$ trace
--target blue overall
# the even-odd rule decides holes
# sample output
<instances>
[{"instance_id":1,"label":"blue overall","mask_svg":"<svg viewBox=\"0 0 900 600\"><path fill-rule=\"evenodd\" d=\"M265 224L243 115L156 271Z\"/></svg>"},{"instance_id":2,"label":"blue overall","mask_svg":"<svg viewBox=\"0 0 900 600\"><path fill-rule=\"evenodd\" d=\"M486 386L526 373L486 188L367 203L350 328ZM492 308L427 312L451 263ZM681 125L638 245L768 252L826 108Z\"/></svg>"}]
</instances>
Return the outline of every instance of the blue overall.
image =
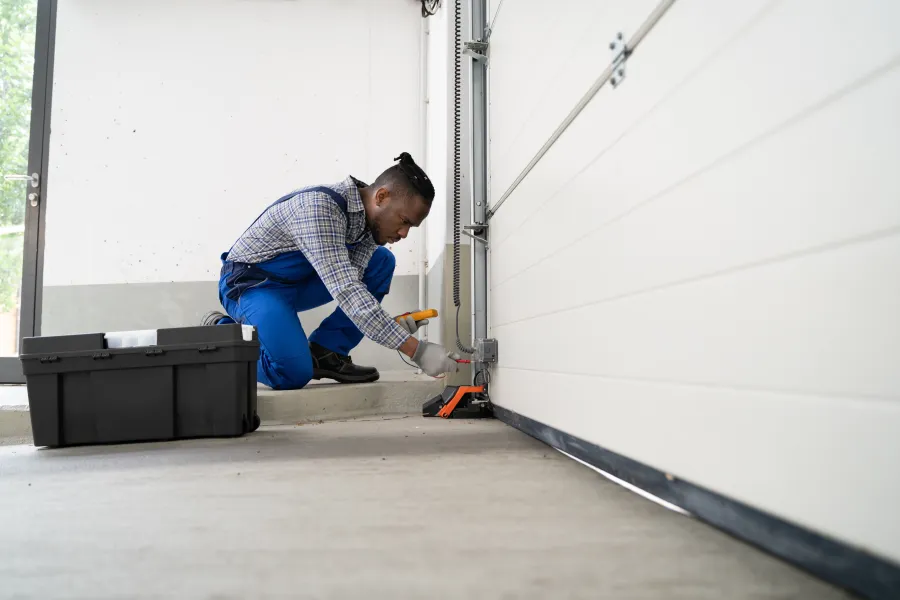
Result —
<instances>
[{"instance_id":1,"label":"blue overall","mask_svg":"<svg viewBox=\"0 0 900 600\"><path fill-rule=\"evenodd\" d=\"M290 251L256 264L227 261L228 252L222 255L223 264L219 286L219 298L231 319L239 323L252 325L257 329L261 350L258 366L258 381L276 390L302 388L313 378L313 367L307 338L297 314L329 303L334 299L302 251ZM363 334L339 306L309 337L310 341L339 354L346 355L363 340ZM362 282L380 303L389 291L396 260L389 250L379 246L375 251L364 272ZM309 190L327 193L346 215L347 207L345 199L336 191L325 187L316 187ZM295 196L295 192L278 200L276 204Z\"/></svg>"}]
</instances>

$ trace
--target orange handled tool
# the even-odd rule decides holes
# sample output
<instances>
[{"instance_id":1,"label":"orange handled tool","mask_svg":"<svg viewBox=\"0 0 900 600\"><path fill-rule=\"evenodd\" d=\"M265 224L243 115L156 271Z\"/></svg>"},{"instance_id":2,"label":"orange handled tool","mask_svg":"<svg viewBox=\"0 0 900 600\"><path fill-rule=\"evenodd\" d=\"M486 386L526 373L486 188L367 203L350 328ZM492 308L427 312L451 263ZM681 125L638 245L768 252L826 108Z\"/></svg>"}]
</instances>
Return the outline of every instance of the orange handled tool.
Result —
<instances>
[{"instance_id":1,"label":"orange handled tool","mask_svg":"<svg viewBox=\"0 0 900 600\"><path fill-rule=\"evenodd\" d=\"M434 318L438 317L438 312L434 309L427 309L423 310L414 312L409 312L398 316L394 320L398 320L402 317L411 316L416 321L420 321L426 319Z\"/></svg>"}]
</instances>

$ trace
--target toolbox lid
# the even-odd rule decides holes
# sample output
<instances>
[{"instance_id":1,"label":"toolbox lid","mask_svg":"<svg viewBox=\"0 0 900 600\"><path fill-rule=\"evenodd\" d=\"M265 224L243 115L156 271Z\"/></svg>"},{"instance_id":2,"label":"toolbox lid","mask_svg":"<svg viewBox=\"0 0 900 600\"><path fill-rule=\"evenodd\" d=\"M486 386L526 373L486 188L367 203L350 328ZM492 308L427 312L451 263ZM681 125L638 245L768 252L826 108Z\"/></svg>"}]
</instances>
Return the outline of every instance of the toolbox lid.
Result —
<instances>
[{"instance_id":1,"label":"toolbox lid","mask_svg":"<svg viewBox=\"0 0 900 600\"><path fill-rule=\"evenodd\" d=\"M117 332L23 338L20 358L25 359L37 355L51 353L55 354L62 353L89 352L110 349L218 343L229 343L256 342L258 338L255 328L249 325L230 324L214 326L204 326Z\"/></svg>"}]
</instances>

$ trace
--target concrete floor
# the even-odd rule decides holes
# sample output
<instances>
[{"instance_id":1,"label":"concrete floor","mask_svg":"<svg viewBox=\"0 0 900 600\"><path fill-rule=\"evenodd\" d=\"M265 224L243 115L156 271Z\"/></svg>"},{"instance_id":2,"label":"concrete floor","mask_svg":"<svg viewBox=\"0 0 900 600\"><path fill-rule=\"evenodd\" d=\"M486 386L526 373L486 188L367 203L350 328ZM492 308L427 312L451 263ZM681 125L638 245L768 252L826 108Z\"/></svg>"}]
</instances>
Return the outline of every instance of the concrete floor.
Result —
<instances>
[{"instance_id":1,"label":"concrete floor","mask_svg":"<svg viewBox=\"0 0 900 600\"><path fill-rule=\"evenodd\" d=\"M305 598L726 598L842 598L840 592L697 521L666 510L610 482L594 472L497 421L441 421L410 417L374 417L365 420L265 429L245 438L52 450L12 445L0 448L0 597L26 598Z\"/></svg>"}]
</instances>

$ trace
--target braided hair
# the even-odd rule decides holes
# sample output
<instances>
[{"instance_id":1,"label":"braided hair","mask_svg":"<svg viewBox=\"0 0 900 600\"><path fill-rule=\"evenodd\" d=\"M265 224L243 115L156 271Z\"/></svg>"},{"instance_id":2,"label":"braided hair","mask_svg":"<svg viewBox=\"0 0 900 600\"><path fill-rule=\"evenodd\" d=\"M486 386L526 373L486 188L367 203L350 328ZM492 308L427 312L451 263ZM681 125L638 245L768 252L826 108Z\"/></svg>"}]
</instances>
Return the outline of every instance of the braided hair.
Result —
<instances>
[{"instance_id":1,"label":"braided hair","mask_svg":"<svg viewBox=\"0 0 900 600\"><path fill-rule=\"evenodd\" d=\"M424 170L419 167L408 152L403 152L394 159L397 163L386 170L372 183L373 188L390 183L392 188L402 190L407 194L420 196L424 201L426 205L430 207L433 201L435 194L434 186Z\"/></svg>"}]
</instances>

